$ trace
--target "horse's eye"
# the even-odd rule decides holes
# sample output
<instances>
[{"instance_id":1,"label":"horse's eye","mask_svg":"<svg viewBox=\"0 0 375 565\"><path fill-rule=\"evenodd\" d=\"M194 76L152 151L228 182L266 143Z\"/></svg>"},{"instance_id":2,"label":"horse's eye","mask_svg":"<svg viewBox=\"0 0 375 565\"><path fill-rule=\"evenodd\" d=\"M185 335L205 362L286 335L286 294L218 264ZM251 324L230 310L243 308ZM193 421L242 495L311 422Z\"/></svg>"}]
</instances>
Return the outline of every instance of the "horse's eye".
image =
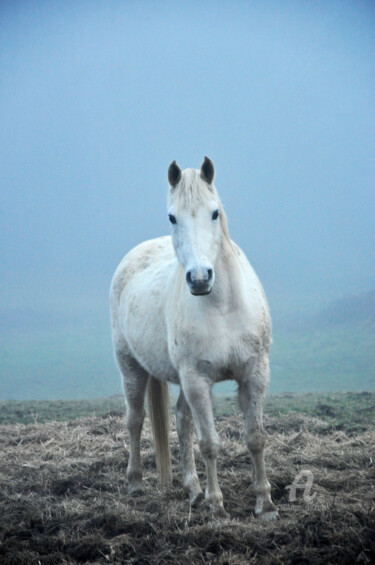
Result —
<instances>
[{"instance_id":1,"label":"horse's eye","mask_svg":"<svg viewBox=\"0 0 375 565\"><path fill-rule=\"evenodd\" d=\"M177 221L174 215L170 214L169 215L169 219L172 224L176 224L177 222Z\"/></svg>"},{"instance_id":2,"label":"horse's eye","mask_svg":"<svg viewBox=\"0 0 375 565\"><path fill-rule=\"evenodd\" d=\"M218 218L219 214L219 210L215 210L212 215L212 220L216 220Z\"/></svg>"}]
</instances>

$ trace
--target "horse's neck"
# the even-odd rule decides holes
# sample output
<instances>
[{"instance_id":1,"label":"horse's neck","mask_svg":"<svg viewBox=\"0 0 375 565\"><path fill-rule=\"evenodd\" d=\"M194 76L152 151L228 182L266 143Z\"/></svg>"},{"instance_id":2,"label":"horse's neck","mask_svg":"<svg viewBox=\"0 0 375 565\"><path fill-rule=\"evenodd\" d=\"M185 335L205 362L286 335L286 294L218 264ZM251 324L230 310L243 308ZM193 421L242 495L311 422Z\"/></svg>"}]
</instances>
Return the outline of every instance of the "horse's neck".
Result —
<instances>
[{"instance_id":1,"label":"horse's neck","mask_svg":"<svg viewBox=\"0 0 375 565\"><path fill-rule=\"evenodd\" d=\"M217 297L220 302L228 304L229 309L234 308L240 304L243 292L243 275L238 254L232 243L227 238L223 238L215 269L216 282L215 283Z\"/></svg>"}]
</instances>

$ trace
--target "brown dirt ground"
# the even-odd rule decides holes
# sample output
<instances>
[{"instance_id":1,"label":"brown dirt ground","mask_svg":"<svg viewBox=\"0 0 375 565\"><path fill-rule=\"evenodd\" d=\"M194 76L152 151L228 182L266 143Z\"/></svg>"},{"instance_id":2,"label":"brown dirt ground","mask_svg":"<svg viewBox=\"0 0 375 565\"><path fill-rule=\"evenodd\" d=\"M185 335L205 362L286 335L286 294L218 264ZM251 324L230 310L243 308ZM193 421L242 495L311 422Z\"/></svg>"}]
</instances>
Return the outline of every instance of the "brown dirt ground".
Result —
<instances>
[{"instance_id":1,"label":"brown dirt ground","mask_svg":"<svg viewBox=\"0 0 375 565\"><path fill-rule=\"evenodd\" d=\"M172 431L173 486L167 493L159 490L148 420L146 420L142 444L145 494L134 498L128 495L125 473L128 456L128 439L122 416L111 415L57 423L0 426L0 564L19 564L98 563L179 564L211 563L237 565L253 563L282 564L375 563L375 432L370 429L350 437L342 431L334 431L320 419L292 413L264 418L267 437L266 462L274 500L279 505L280 521L262 524L253 516L254 496L252 491L250 459L243 441L243 420L237 415L217 418L217 428L222 440L218 471L226 508L232 518L224 521L212 520L204 503L199 509L192 510L182 488L178 460L178 443L174 425ZM288 487L301 469L308 469L313 473L312 502L306 503L299 489L295 503L290 501ZM197 450L198 470L203 486L205 482L204 467Z\"/></svg>"}]
</instances>

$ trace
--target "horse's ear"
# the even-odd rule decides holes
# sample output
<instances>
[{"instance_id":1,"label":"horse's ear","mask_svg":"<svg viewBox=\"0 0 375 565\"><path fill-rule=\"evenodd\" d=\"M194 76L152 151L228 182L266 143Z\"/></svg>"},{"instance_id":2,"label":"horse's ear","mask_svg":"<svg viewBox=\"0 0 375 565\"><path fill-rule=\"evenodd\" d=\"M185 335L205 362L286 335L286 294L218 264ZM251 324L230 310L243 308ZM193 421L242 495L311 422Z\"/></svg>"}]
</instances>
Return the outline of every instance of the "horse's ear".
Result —
<instances>
[{"instance_id":1,"label":"horse's ear","mask_svg":"<svg viewBox=\"0 0 375 565\"><path fill-rule=\"evenodd\" d=\"M201 167L201 178L209 184L212 184L214 176L214 167L212 161L206 156L205 155L204 161Z\"/></svg>"},{"instance_id":2,"label":"horse's ear","mask_svg":"<svg viewBox=\"0 0 375 565\"><path fill-rule=\"evenodd\" d=\"M178 184L181 178L181 170L175 160L170 164L168 171L168 180L170 184L173 188Z\"/></svg>"}]
</instances>

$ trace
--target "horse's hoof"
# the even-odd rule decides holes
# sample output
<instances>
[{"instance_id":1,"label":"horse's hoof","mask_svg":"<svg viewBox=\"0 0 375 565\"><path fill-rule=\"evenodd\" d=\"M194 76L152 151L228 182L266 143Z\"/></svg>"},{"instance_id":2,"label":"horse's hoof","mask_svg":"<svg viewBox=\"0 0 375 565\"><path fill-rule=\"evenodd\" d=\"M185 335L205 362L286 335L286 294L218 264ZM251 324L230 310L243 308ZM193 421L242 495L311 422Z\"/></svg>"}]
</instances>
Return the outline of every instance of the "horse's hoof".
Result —
<instances>
[{"instance_id":1,"label":"horse's hoof","mask_svg":"<svg viewBox=\"0 0 375 565\"><path fill-rule=\"evenodd\" d=\"M192 508L194 508L200 505L200 504L204 498L204 495L202 491L200 491L192 497L190 499L190 504Z\"/></svg>"},{"instance_id":2,"label":"horse's hoof","mask_svg":"<svg viewBox=\"0 0 375 565\"><path fill-rule=\"evenodd\" d=\"M256 518L263 521L274 521L278 519L279 519L279 514L277 509L270 511L262 512L256 515Z\"/></svg>"},{"instance_id":3,"label":"horse's hoof","mask_svg":"<svg viewBox=\"0 0 375 565\"><path fill-rule=\"evenodd\" d=\"M130 496L136 497L144 495L145 493L141 485L129 485L128 492Z\"/></svg>"},{"instance_id":4,"label":"horse's hoof","mask_svg":"<svg viewBox=\"0 0 375 565\"><path fill-rule=\"evenodd\" d=\"M230 515L225 511L224 507L220 506L215 506L217 507L211 507L211 513L213 518L220 519L229 519Z\"/></svg>"}]
</instances>

